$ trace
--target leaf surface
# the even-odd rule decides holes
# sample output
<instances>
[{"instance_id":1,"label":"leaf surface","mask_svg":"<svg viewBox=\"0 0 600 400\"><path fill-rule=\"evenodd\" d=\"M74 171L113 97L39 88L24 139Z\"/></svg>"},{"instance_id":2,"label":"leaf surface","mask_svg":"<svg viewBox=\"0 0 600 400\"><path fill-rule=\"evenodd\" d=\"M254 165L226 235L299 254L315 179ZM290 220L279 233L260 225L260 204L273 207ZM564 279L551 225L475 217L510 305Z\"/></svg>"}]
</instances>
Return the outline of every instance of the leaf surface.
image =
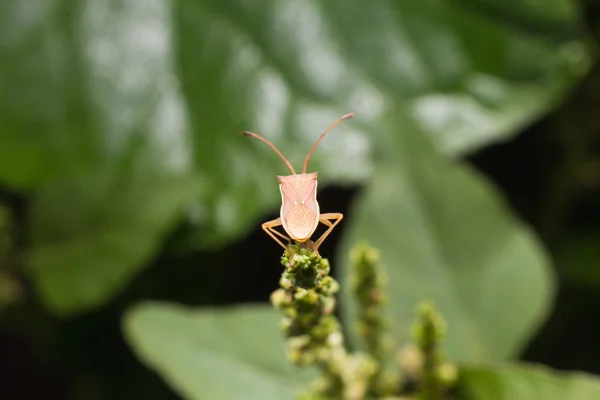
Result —
<instances>
[{"instance_id":1,"label":"leaf surface","mask_svg":"<svg viewBox=\"0 0 600 400\"><path fill-rule=\"evenodd\" d=\"M308 386L315 371L295 368L285 358L283 334L278 330L279 313L268 306L249 306L226 309L193 309L171 304L146 303L135 307L126 314L123 326L128 341L138 356L146 365L155 370L181 395L188 400L234 399L281 400L293 399L298 390Z\"/></svg>"}]
</instances>

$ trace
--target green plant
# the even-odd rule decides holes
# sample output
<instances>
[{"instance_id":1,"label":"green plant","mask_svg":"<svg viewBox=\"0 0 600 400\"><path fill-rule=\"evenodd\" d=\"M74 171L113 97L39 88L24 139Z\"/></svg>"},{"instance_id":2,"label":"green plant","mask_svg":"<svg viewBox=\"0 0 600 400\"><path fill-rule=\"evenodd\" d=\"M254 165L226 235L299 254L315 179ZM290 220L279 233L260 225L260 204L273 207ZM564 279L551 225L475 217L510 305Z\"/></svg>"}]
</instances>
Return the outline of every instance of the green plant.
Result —
<instances>
[{"instance_id":1,"label":"green plant","mask_svg":"<svg viewBox=\"0 0 600 400\"><path fill-rule=\"evenodd\" d=\"M441 347L448 327L432 303L424 302L418 306L418 317L412 328L413 344L408 344L398 353L386 328L390 325L382 309L387 278L376 250L364 244L353 249L353 264L351 275L353 299L356 304L361 351L349 351L340 323L334 314L339 285L330 275L329 262L310 250L312 242L290 245L280 261L284 268L279 288L271 295L271 302L284 315L279 325L285 338L285 345L273 337L273 328L264 325L276 323L268 309L260 307L213 313L196 313L174 305L148 304L134 309L125 318L125 330L138 355L149 365L164 375L184 397L191 399L210 398L296 398L300 400L362 400L367 399L394 400L520 400L535 399L543 393L551 399L593 399L600 394L600 380L581 374L562 375L534 366L511 364L491 366L473 363L455 364L446 360ZM288 361L301 368L317 367L320 372L311 384L308 378L316 372L309 370L307 375L282 367L283 359L276 354L285 348ZM239 381L232 385L229 374ZM239 374L249 376L250 381L240 378ZM189 350L197 357L192 363ZM255 332L254 338L244 336Z\"/></svg>"},{"instance_id":2,"label":"green plant","mask_svg":"<svg viewBox=\"0 0 600 400\"><path fill-rule=\"evenodd\" d=\"M281 288L274 292L271 298L273 305L281 310L284 316L281 325L286 337L289 361L299 366L316 365L321 368L321 375L311 388L300 395L298 399L347 399L351 400L395 398L413 391L416 398L426 400L443 400L456 379L455 367L444 361L440 353L439 346L445 331L444 321L431 304L425 303L419 307L419 318L412 330L416 344L413 354L419 361L409 367L402 383L397 368L390 368L396 355L393 340L385 329L388 325L382 312L382 303L386 296L385 287L386 276L379 262L377 251L367 245L357 246L353 251L353 266L352 277L355 300L360 309L358 323L361 340L365 348L364 352L348 352L341 327L334 315L338 285L329 275L329 263L311 250L312 242L307 245L290 245L289 250L293 257L293 264L286 253L282 258L282 264L285 268L280 283Z\"/></svg>"},{"instance_id":3,"label":"green plant","mask_svg":"<svg viewBox=\"0 0 600 400\"><path fill-rule=\"evenodd\" d=\"M488 179L464 162L464 158L492 144L507 141L558 106L589 69L592 59L579 18L580 5L569 0L429 0L370 3L353 0L304 1L92 0L3 1L0 10L0 197L18 217L19 258L8 275L0 267L0 293L14 306L15 277L26 278L24 306L3 309L3 326L58 351L69 352L46 338L68 343L73 354L87 354L70 335L94 317L113 328L125 308L124 331L137 356L186 399L256 398L261 400L293 398L325 371L324 391L337 390L360 374L358 391L382 398L399 378L396 361L389 361L394 343L413 343L400 357L400 364L414 370L415 396L448 395L461 400L517 400L535 398L585 399L597 396L597 379L583 375L566 376L514 363L549 314L556 294L552 257L532 230L505 204L504 195ZM227 257L232 244L254 229L261 215L276 209L280 201L275 178L281 164L270 150L243 142L235 133L250 128L274 140L295 165L326 124L348 110L358 115L315 153L311 166L320 172L320 187L352 185L363 188L338 229L346 229L336 255L335 278L339 283L340 315L330 315L321 328L340 332L344 338L337 369L358 368L341 374L325 359L300 369L290 364L285 356L289 344L277 329L280 314L264 304L210 308L141 301L145 298L175 298L193 304L221 303L221 288L231 289L241 266L249 271L257 254L245 250L236 262ZM596 281L597 237L584 242L576 238L556 258L570 280ZM409 326L416 306L429 299L437 308L418 315L423 329L440 314L448 326L444 341L429 349L426 331L411 339ZM320 276L325 297L315 312L334 307L334 277ZM306 336L289 333L297 361L316 356L306 351ZM549 220L559 220L565 183L559 183L557 199L548 202ZM273 297L286 314L293 314L299 305L287 302L289 287ZM570 153L569 172L578 168L583 146L576 144ZM573 118L552 128L571 138ZM352 250L365 239L377 246L379 257L370 250ZM181 279L170 281L149 267L156 264ZM453 365L459 369L454 392L446 393L446 378L452 383ZM310 289L302 288L297 301L313 302ZM187 269L178 252L198 255ZM90 356L87 373L98 379L96 360ZM106 356L111 373L122 353ZM140 379L135 396L151 384ZM77 371L82 361L76 357L71 369ZM0 226L0 260L4 236ZM60 352L54 360L71 360Z\"/></svg>"},{"instance_id":4,"label":"green plant","mask_svg":"<svg viewBox=\"0 0 600 400\"><path fill-rule=\"evenodd\" d=\"M576 17L577 9L569 0L553 0L551 7L544 2L518 1L519 29L510 20L515 7L503 7L501 2L466 1L456 5L452 1L390 2L375 8L357 1L293 2L282 4L273 0L252 4L195 0L163 1L155 7L122 1L89 4L78 0L56 0L27 20L21 0L4 1L0 19L0 36L6 41L0 60L2 95L0 102L0 180L14 191L30 193L30 252L28 272L46 308L64 316L74 316L106 305L149 263L166 234L184 213L196 229L190 242L203 249L219 248L253 228L258 215L276 206L280 196L264 179L275 174L280 163L268 148L260 149L241 142L235 132L254 128L270 138L283 132L280 151L290 155L296 147L309 148L318 132L343 111L354 111L360 117L336 147L324 143L310 166L323 172L321 184L367 183L382 161L401 158L405 149L389 143L401 132L412 131L426 136L445 154L455 158L516 134L517 129L553 107L585 71L589 63ZM148 30L166 47L143 47L133 35ZM496 18L488 18L489 9L500 8ZM326 53L327 63L317 62ZM291 34L279 34L284 26Z\"/></svg>"}]
</instances>

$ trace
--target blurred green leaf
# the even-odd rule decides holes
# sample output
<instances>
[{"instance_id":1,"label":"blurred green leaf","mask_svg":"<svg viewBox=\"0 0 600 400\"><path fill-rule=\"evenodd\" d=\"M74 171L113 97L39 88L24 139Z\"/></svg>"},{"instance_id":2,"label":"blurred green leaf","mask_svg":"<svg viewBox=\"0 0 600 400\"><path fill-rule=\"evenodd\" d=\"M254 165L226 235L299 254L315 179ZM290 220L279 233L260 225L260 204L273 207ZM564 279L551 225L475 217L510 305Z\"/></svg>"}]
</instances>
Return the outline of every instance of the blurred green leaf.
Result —
<instances>
[{"instance_id":1,"label":"blurred green leaf","mask_svg":"<svg viewBox=\"0 0 600 400\"><path fill-rule=\"evenodd\" d=\"M278 329L280 315L269 306L248 306L222 310L193 309L171 304L147 303L132 308L124 318L123 327L127 339L137 355L145 364L159 373L180 395L189 400L234 399L279 400L292 399L296 393L311 381L314 371L295 368L285 358L283 334Z\"/></svg>"},{"instance_id":2,"label":"blurred green leaf","mask_svg":"<svg viewBox=\"0 0 600 400\"><path fill-rule=\"evenodd\" d=\"M201 169L209 170L213 191L207 193L203 242L216 244L245 230L266 207L275 208L279 198L274 175L288 172L272 151L261 144L245 143L231 133L244 129L254 130L271 139L297 167L317 135L337 117L349 111L357 113L357 120L323 142L310 169L321 170L323 183L361 180L371 174L369 148L382 149L381 131L378 119L389 109L409 113L422 131L432 137L439 148L455 156L509 136L555 104L587 66L587 57L581 43L575 5L567 0L549 2L544 10L537 1L494 2L499 9L509 11L518 6L532 21L518 24L498 12L489 13L478 2L429 0L404 2L384 1L374 5L358 1L268 1L259 3L234 1L179 1L176 14L180 73L194 131L205 133L196 143L196 158ZM397 132L411 128L398 125Z\"/></svg>"},{"instance_id":3,"label":"blurred green leaf","mask_svg":"<svg viewBox=\"0 0 600 400\"><path fill-rule=\"evenodd\" d=\"M512 215L493 188L484 178L460 163L451 162L434 150L424 136L409 130L388 145L400 154L397 160L376 170L373 181L351 211L352 219L340 255L348 269L348 250L356 241L367 240L381 251L383 263L389 274L390 307L397 337L405 341L415 305L422 300L433 300L448 323L448 334L445 344L449 357L455 361L481 362L503 360L516 355L546 315L553 290L548 258L530 231ZM346 321L353 321L354 309L349 308ZM352 305L352 298L346 290L346 304Z\"/></svg>"},{"instance_id":4,"label":"blurred green leaf","mask_svg":"<svg viewBox=\"0 0 600 400\"><path fill-rule=\"evenodd\" d=\"M135 275L161 247L163 237L182 213L184 205L191 203L198 196L200 185L196 179L177 175L167 176L143 175L104 171L93 175L85 174L79 177L53 182L39 191L32 208L32 249L30 259L30 271L42 298L53 311L63 314L72 314L102 305L129 282Z\"/></svg>"},{"instance_id":5,"label":"blurred green leaf","mask_svg":"<svg viewBox=\"0 0 600 400\"><path fill-rule=\"evenodd\" d=\"M137 167L181 171L190 167L190 135L186 126L184 104L177 80L171 38L170 6L164 1L137 2L125 1L98 2L83 0L55 0L40 2L26 2L7 0L0 7L0 106L0 180L18 188L36 188L40 183L74 173L108 166L113 167L132 159Z\"/></svg>"},{"instance_id":6,"label":"blurred green leaf","mask_svg":"<svg viewBox=\"0 0 600 400\"><path fill-rule=\"evenodd\" d=\"M191 134L186 124L184 104L173 62L171 8L162 0L143 3L127 1L104 2L59 0L39 2L24 2L9 0L0 5L0 133L0 180L14 187L28 189L33 198L30 220L31 244L30 271L43 300L53 310L65 315L101 305L122 288L161 246L164 235L181 213L182 207L199 199L198 177L192 165Z\"/></svg>"},{"instance_id":7,"label":"blurred green leaf","mask_svg":"<svg viewBox=\"0 0 600 400\"><path fill-rule=\"evenodd\" d=\"M544 367L529 365L512 365L496 367L469 367L461 369L458 387L458 399L463 400L529 400L533 399L556 400L594 400L600 398L600 379L592 375L580 373L561 373L552 371Z\"/></svg>"},{"instance_id":8,"label":"blurred green leaf","mask_svg":"<svg viewBox=\"0 0 600 400\"><path fill-rule=\"evenodd\" d=\"M457 155L509 136L555 104L587 66L575 3L568 0L503 2L496 0L381 2L375 7L362 1L264 1L260 2L181 0L124 1L60 0L33 2L6 0L0 6L0 163L0 180L18 188L34 188L50 178L118 162L137 139L154 151L132 152L145 165L170 169L174 163L203 172L208 183L197 211L201 244L221 244L256 223L257 214L276 206L279 196L274 175L287 172L268 148L236 136L236 131L250 129L266 135L298 166L315 137L338 116L349 111L358 113L362 126L349 125L322 144L310 168L324 171L323 181L363 181L371 172L370 148L381 148L381 138L373 134L383 113L391 109L409 113L442 150Z\"/></svg>"}]
</instances>

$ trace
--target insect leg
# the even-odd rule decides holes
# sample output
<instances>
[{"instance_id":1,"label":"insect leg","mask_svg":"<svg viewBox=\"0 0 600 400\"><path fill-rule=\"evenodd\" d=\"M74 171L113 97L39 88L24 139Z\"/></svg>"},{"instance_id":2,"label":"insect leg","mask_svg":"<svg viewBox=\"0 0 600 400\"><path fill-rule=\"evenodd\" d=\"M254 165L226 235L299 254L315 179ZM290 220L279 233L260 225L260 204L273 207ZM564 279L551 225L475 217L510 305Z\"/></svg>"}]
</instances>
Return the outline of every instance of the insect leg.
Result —
<instances>
[{"instance_id":1,"label":"insect leg","mask_svg":"<svg viewBox=\"0 0 600 400\"><path fill-rule=\"evenodd\" d=\"M276 235L285 240L288 241L288 244L292 242L290 237L286 236L274 229L276 227L282 225L281 218L278 218L273 220L266 222L262 224L262 229L287 252L291 260L293 256L287 246L283 244L283 243L279 238L274 235Z\"/></svg>"},{"instance_id":2,"label":"insect leg","mask_svg":"<svg viewBox=\"0 0 600 400\"><path fill-rule=\"evenodd\" d=\"M314 245L314 252L318 255L318 247L323 243L326 238L340 221L343 219L343 214L339 213L327 213L319 215L319 221L329 227L317 240ZM332 224L331 220L335 220Z\"/></svg>"}]
</instances>

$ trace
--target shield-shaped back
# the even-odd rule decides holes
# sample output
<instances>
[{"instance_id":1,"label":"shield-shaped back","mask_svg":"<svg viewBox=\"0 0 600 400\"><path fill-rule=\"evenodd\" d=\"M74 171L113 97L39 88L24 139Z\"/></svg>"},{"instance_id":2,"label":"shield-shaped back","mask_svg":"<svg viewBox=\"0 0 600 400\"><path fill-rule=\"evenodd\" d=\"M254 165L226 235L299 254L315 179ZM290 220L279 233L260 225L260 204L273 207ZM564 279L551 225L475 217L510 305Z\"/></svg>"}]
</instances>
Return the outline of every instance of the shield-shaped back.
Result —
<instances>
[{"instance_id":1,"label":"shield-shaped back","mask_svg":"<svg viewBox=\"0 0 600 400\"><path fill-rule=\"evenodd\" d=\"M303 174L297 174L286 176L278 176L282 201L280 215L282 223L284 229L292 239L302 242L308 240L314 232L318 225L320 212L318 203L316 199L317 183L317 172Z\"/></svg>"}]
</instances>

